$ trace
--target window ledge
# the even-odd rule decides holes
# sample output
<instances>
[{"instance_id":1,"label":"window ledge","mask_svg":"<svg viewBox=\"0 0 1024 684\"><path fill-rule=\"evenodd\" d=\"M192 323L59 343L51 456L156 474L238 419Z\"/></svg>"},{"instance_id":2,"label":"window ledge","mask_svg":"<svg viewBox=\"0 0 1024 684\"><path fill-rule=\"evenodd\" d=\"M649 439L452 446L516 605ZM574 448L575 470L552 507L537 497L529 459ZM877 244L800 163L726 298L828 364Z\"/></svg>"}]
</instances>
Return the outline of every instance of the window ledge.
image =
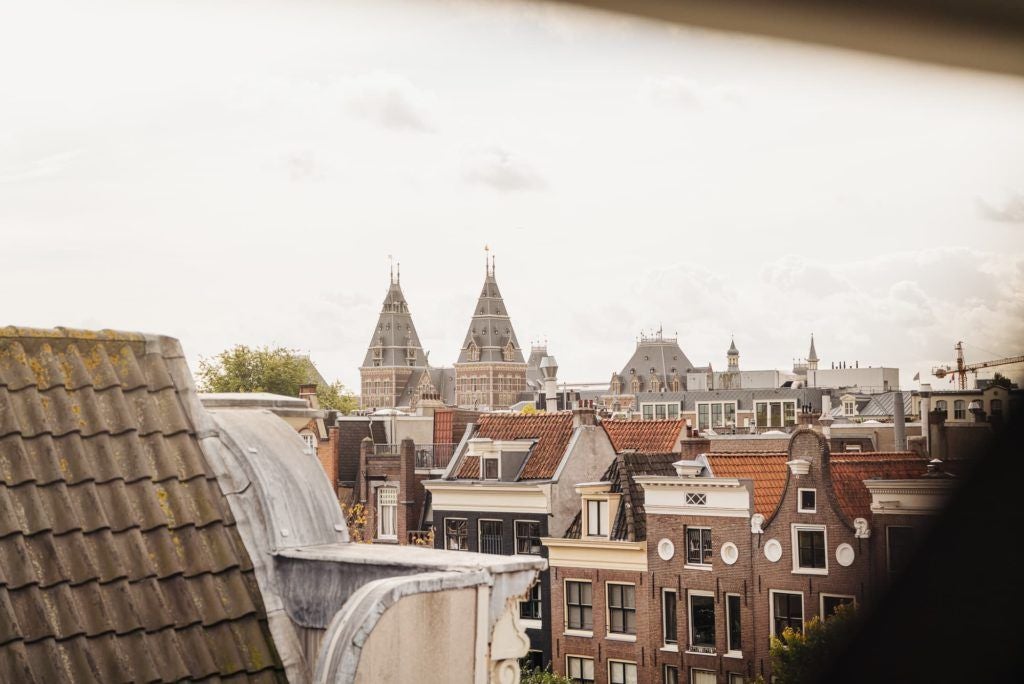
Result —
<instances>
[{"instance_id":1,"label":"window ledge","mask_svg":"<svg viewBox=\"0 0 1024 684\"><path fill-rule=\"evenodd\" d=\"M635 634L607 633L605 638L609 640L629 642L636 642L637 638Z\"/></svg>"},{"instance_id":2,"label":"window ledge","mask_svg":"<svg viewBox=\"0 0 1024 684\"><path fill-rule=\"evenodd\" d=\"M397 538L383 537L378 537L373 540L373 543L380 544L393 544L397 546L398 542Z\"/></svg>"},{"instance_id":3,"label":"window ledge","mask_svg":"<svg viewBox=\"0 0 1024 684\"><path fill-rule=\"evenodd\" d=\"M664 644L659 650L663 652L667 652L678 653L679 651L678 644Z\"/></svg>"},{"instance_id":4,"label":"window ledge","mask_svg":"<svg viewBox=\"0 0 1024 684\"><path fill-rule=\"evenodd\" d=\"M813 575L826 576L829 574L827 568L823 569L805 568L795 568L792 570L792 574Z\"/></svg>"},{"instance_id":5,"label":"window ledge","mask_svg":"<svg viewBox=\"0 0 1024 684\"><path fill-rule=\"evenodd\" d=\"M743 659L742 651L728 651L722 655L723 657L728 658Z\"/></svg>"},{"instance_id":6,"label":"window ledge","mask_svg":"<svg viewBox=\"0 0 1024 684\"><path fill-rule=\"evenodd\" d=\"M591 630L565 629L563 633L564 636L584 637L589 638L593 637L593 631Z\"/></svg>"},{"instance_id":7,"label":"window ledge","mask_svg":"<svg viewBox=\"0 0 1024 684\"><path fill-rule=\"evenodd\" d=\"M711 656L713 657L717 655L717 651L713 647L708 650L704 651L692 650L692 646L685 651L686 654L691 655L696 655Z\"/></svg>"},{"instance_id":8,"label":"window ledge","mask_svg":"<svg viewBox=\"0 0 1024 684\"><path fill-rule=\"evenodd\" d=\"M532 619L520 618L519 621L522 626L526 629L542 629L542 620L536 619Z\"/></svg>"},{"instance_id":9,"label":"window ledge","mask_svg":"<svg viewBox=\"0 0 1024 684\"><path fill-rule=\"evenodd\" d=\"M708 571L712 571L713 569L712 565L708 564L697 565L695 564L684 564L684 569L695 570Z\"/></svg>"}]
</instances>

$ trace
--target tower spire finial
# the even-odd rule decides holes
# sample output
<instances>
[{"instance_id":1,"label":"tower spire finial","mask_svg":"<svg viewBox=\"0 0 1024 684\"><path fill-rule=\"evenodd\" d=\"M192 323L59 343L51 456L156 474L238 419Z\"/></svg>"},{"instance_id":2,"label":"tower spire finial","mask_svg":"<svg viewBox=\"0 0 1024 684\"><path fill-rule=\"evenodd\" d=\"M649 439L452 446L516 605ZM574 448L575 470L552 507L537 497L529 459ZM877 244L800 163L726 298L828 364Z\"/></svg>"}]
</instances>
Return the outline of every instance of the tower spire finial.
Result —
<instances>
[{"instance_id":1,"label":"tower spire finial","mask_svg":"<svg viewBox=\"0 0 1024 684\"><path fill-rule=\"evenodd\" d=\"M394 283L394 264L393 255L388 254L389 267L389 282Z\"/></svg>"}]
</instances>

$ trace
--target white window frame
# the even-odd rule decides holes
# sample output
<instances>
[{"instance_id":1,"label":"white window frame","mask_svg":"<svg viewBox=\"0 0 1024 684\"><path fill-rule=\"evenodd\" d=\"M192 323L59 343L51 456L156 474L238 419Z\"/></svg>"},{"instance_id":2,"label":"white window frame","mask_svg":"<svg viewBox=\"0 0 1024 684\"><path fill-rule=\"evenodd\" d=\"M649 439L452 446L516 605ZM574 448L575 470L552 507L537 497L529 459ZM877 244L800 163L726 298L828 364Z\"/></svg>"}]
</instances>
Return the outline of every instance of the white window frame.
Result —
<instances>
[{"instance_id":1,"label":"white window frame","mask_svg":"<svg viewBox=\"0 0 1024 684\"><path fill-rule=\"evenodd\" d=\"M828 575L829 571L829 552L827 526L823 524L811 524L793 523L791 526L791 539L793 568L792 573L797 574L820 575ZM799 556L798 531L819 531L823 532L823 537L825 568L804 568L799 565Z\"/></svg>"},{"instance_id":2,"label":"white window frame","mask_svg":"<svg viewBox=\"0 0 1024 684\"><path fill-rule=\"evenodd\" d=\"M726 413L725 409L726 405L732 405L733 423L732 427L738 427L738 401L703 401L695 402L694 406L694 410L696 417L698 430L703 430L709 428L726 428L730 427L726 418ZM720 405L722 408L721 414L722 418L721 424L714 424L712 405ZM708 406L708 423L706 427L700 424L700 407L703 405Z\"/></svg>"},{"instance_id":3,"label":"white window frame","mask_svg":"<svg viewBox=\"0 0 1024 684\"><path fill-rule=\"evenodd\" d=\"M375 496L377 507L376 515L377 521L377 538L383 540L397 540L398 536L398 500L399 488L391 485L381 485L376 487ZM385 534L384 530L385 514L385 510L390 510L392 517L393 534ZM393 493L394 499L394 503L381 503L381 496L386 492Z\"/></svg>"},{"instance_id":4,"label":"white window frame","mask_svg":"<svg viewBox=\"0 0 1024 684\"><path fill-rule=\"evenodd\" d=\"M521 610L521 604L531 602L532 598L531 595L535 588L538 593L538 600L542 614L543 610L543 600L542 587L539 579L531 586L526 599L518 601ZM542 619L538 618L524 618L520 616L519 621L524 628L531 629L542 629Z\"/></svg>"},{"instance_id":5,"label":"white window frame","mask_svg":"<svg viewBox=\"0 0 1024 684\"><path fill-rule=\"evenodd\" d=\"M797 414L798 402L794 399L781 399L777 400L773 399L771 400L755 400L753 403L753 419L755 426L759 428L763 427L782 428L787 427L785 420L786 411L785 404L792 404L794 408L794 425L798 423ZM776 426L772 425L771 405L774 403L779 403L782 414L780 418L780 425ZM757 422L757 408L759 404L766 404L767 425L762 425Z\"/></svg>"},{"instance_id":6,"label":"white window frame","mask_svg":"<svg viewBox=\"0 0 1024 684\"><path fill-rule=\"evenodd\" d=\"M611 611L609 589L612 586L628 586L633 587L634 592L634 603L633 610L635 624L639 617L639 611L637 603L638 599L636 588L636 584L631 582L611 581L605 581L605 591L606 631L605 638L609 640L635 642L637 639L637 633L630 634L621 632L612 632L610 614Z\"/></svg>"},{"instance_id":7,"label":"white window frame","mask_svg":"<svg viewBox=\"0 0 1024 684\"><path fill-rule=\"evenodd\" d=\"M310 450L310 453L315 453L317 445L318 440L316 435L311 432L302 432L300 434L305 444L306 448Z\"/></svg>"},{"instance_id":8,"label":"white window frame","mask_svg":"<svg viewBox=\"0 0 1024 684\"><path fill-rule=\"evenodd\" d=\"M583 673L583 661L589 661L591 666L591 681L596 681L595 659L591 656L573 654L567 653L565 657L566 669L566 677L573 681L577 680L572 676L569 661L570 657L581 661L581 669L580 667L581 680Z\"/></svg>"},{"instance_id":9,"label":"white window frame","mask_svg":"<svg viewBox=\"0 0 1024 684\"><path fill-rule=\"evenodd\" d=\"M520 537L518 533L519 529L519 524L521 523L540 526L540 522L536 520L516 519L513 524L513 535L515 542L515 555L526 555L537 556L541 555L540 550L535 554L533 553L528 553L524 554L519 552L518 546ZM544 535L538 535L538 540ZM544 546L541 542L540 547Z\"/></svg>"},{"instance_id":10,"label":"white window frame","mask_svg":"<svg viewBox=\"0 0 1024 684\"><path fill-rule=\"evenodd\" d=\"M717 673L715 670L711 670L704 668L689 668L689 682L692 684L696 681L695 673L699 673L708 674L712 676L717 683Z\"/></svg>"},{"instance_id":11,"label":"white window frame","mask_svg":"<svg viewBox=\"0 0 1024 684\"><path fill-rule=\"evenodd\" d=\"M497 481L501 479L501 459L496 456L480 456L480 476L481 480L490 481ZM493 460L496 464L496 477L492 478L487 478L485 474L486 472L486 463Z\"/></svg>"},{"instance_id":12,"label":"white window frame","mask_svg":"<svg viewBox=\"0 0 1024 684\"><path fill-rule=\"evenodd\" d=\"M797 511L800 513L817 513L817 496L815 488L798 488L797 505ZM802 493L808 491L814 493L815 504L813 508L808 509L803 507L803 502Z\"/></svg>"},{"instance_id":13,"label":"white window frame","mask_svg":"<svg viewBox=\"0 0 1024 684\"><path fill-rule=\"evenodd\" d=\"M711 552L712 561L705 563L704 560L703 547L701 547L701 554L699 562L691 562L689 558L689 549L688 544L689 530L705 530L712 531L711 527L703 525L688 526L684 526L684 569L693 569L709 571L713 569L714 547L712 535Z\"/></svg>"},{"instance_id":14,"label":"white window frame","mask_svg":"<svg viewBox=\"0 0 1024 684\"><path fill-rule=\"evenodd\" d=\"M728 678L727 680L728 684L745 684L745 679L743 674L734 672L730 672L732 673L728 673Z\"/></svg>"},{"instance_id":15,"label":"white window frame","mask_svg":"<svg viewBox=\"0 0 1024 684\"><path fill-rule=\"evenodd\" d=\"M726 651L723 657L736 658L743 658L742 650L735 650L731 649L731 615L728 598L734 596L740 599L740 613L741 623L740 636L742 642L742 601L743 597L740 593L728 592L724 594L725 596L725 611Z\"/></svg>"},{"instance_id":16,"label":"white window frame","mask_svg":"<svg viewBox=\"0 0 1024 684\"><path fill-rule=\"evenodd\" d=\"M563 634L569 636L574 636L593 637L593 588L594 582L589 578L563 578ZM591 629L575 628L568 627L568 610L569 606L568 601L568 593L567 586L569 582L590 584L591 588L591 604L592 624Z\"/></svg>"},{"instance_id":17,"label":"white window frame","mask_svg":"<svg viewBox=\"0 0 1024 684\"><path fill-rule=\"evenodd\" d=\"M583 500L583 536L587 538L609 538L611 525L610 514L610 503L608 497L585 497ZM591 534L591 519L590 504L597 503L598 523L598 534ZM603 527L604 531L600 532Z\"/></svg>"},{"instance_id":18,"label":"white window frame","mask_svg":"<svg viewBox=\"0 0 1024 684\"><path fill-rule=\"evenodd\" d=\"M661 591L661 602L660 606L662 643L661 650L666 651L678 652L679 632L678 608L679 600L679 592L676 588L663 587ZM669 593L675 594L675 620L676 624L675 629L676 633L674 642L667 641L667 630L665 608L665 595Z\"/></svg>"},{"instance_id":19,"label":"white window frame","mask_svg":"<svg viewBox=\"0 0 1024 684\"><path fill-rule=\"evenodd\" d=\"M677 401L672 401L668 402L642 402L640 405L640 412L642 420L677 420L681 419L682 409L681 403ZM650 417L647 417L643 411L649 407L650 409ZM658 417L658 409L660 408L664 414L662 417Z\"/></svg>"},{"instance_id":20,"label":"white window frame","mask_svg":"<svg viewBox=\"0 0 1024 684\"><path fill-rule=\"evenodd\" d=\"M634 671L634 681L639 682L639 673L636 662L617 659L608 659L608 680L609 684L613 684L612 675L612 664L615 663L632 666ZM624 681L628 681L628 679L625 675L625 669L623 667Z\"/></svg>"},{"instance_id":21,"label":"white window frame","mask_svg":"<svg viewBox=\"0 0 1024 684\"><path fill-rule=\"evenodd\" d=\"M680 668L678 663L675 664L671 663L662 663L661 672L662 678L661 680L663 683L668 681L667 672L668 668L671 668L675 670L675 680L678 684L679 680L679 670Z\"/></svg>"},{"instance_id":22,"label":"white window frame","mask_svg":"<svg viewBox=\"0 0 1024 684\"><path fill-rule=\"evenodd\" d=\"M819 619L824 622L828 617L825 611L824 602L825 604L825 598L831 598L850 599L854 606L856 606L856 597L852 595L848 595L822 592L819 596Z\"/></svg>"},{"instance_id":23,"label":"white window frame","mask_svg":"<svg viewBox=\"0 0 1024 684\"><path fill-rule=\"evenodd\" d=\"M774 612L774 594L780 594L799 595L801 600L802 627L806 625L807 621L806 604L803 591L795 590L781 590L769 589L769 630L770 636L779 636L775 633Z\"/></svg>"},{"instance_id":24,"label":"white window frame","mask_svg":"<svg viewBox=\"0 0 1024 684\"><path fill-rule=\"evenodd\" d=\"M504 537L504 520L500 519L479 518L477 522L478 532L478 546L477 551L481 553L489 553L482 550L483 541L482 528L482 522L497 522L501 524L501 546L503 547ZM502 555L503 552L503 548L497 552Z\"/></svg>"},{"instance_id":25,"label":"white window frame","mask_svg":"<svg viewBox=\"0 0 1024 684\"><path fill-rule=\"evenodd\" d=\"M693 596L715 598L715 592L703 590L687 589L687 638L686 653L694 654L711 655L717 654L717 643L718 625L717 608L715 611L715 643L710 647L712 651L702 650L694 650L695 646L693 642L694 633L693 624L692 600ZM697 646L697 648L707 649L707 646Z\"/></svg>"},{"instance_id":26,"label":"white window frame","mask_svg":"<svg viewBox=\"0 0 1024 684\"><path fill-rule=\"evenodd\" d=\"M445 543L444 549L449 550L463 550L461 549L452 549L449 547L448 530L448 520L457 521L462 521L467 523L466 532L466 547L465 551L469 551L468 519L461 517L446 517L442 520L444 525L442 533L444 535Z\"/></svg>"}]
</instances>

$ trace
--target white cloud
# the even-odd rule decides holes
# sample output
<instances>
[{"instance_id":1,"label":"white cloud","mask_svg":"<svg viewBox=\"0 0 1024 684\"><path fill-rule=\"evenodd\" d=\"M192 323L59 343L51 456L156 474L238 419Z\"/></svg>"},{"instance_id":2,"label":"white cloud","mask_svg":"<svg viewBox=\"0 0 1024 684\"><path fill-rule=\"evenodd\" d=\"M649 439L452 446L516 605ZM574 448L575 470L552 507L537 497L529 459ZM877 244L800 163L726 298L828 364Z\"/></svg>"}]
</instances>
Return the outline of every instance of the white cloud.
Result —
<instances>
[{"instance_id":1,"label":"white cloud","mask_svg":"<svg viewBox=\"0 0 1024 684\"><path fill-rule=\"evenodd\" d=\"M1024 224L1024 192L1015 192L1007 195L1003 200L992 203L982 198L976 198L978 209L983 217L996 222Z\"/></svg>"},{"instance_id":2,"label":"white cloud","mask_svg":"<svg viewBox=\"0 0 1024 684\"><path fill-rule=\"evenodd\" d=\"M711 110L734 110L742 107L744 102L740 89L734 86L724 85L709 86L694 79L676 75L655 76L643 79L641 90L643 97L655 105L666 108L698 111Z\"/></svg>"},{"instance_id":3,"label":"white cloud","mask_svg":"<svg viewBox=\"0 0 1024 684\"><path fill-rule=\"evenodd\" d=\"M474 152L464 161L463 176L467 181L488 186L498 191L507 192L542 189L546 187L545 181L531 165L501 147L491 147Z\"/></svg>"},{"instance_id":4,"label":"white cloud","mask_svg":"<svg viewBox=\"0 0 1024 684\"><path fill-rule=\"evenodd\" d=\"M431 132L435 129L430 113L433 97L413 84L405 77L393 74L377 72L346 79L342 85L346 107L354 115L373 121L388 129L421 132Z\"/></svg>"}]
</instances>

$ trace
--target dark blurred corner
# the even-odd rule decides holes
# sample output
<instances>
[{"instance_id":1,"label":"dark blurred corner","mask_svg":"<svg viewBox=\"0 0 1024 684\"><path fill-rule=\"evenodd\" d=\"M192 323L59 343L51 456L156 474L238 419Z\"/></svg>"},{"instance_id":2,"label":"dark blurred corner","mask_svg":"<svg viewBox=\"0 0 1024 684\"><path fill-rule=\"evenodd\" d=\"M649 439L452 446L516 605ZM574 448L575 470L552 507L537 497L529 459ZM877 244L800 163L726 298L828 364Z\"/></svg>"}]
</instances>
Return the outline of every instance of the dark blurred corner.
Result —
<instances>
[{"instance_id":1,"label":"dark blurred corner","mask_svg":"<svg viewBox=\"0 0 1024 684\"><path fill-rule=\"evenodd\" d=\"M567 3L690 26L780 38L903 58L937 64L1024 76L1024 2L1017 0L832 0L561 0Z\"/></svg>"}]
</instances>

